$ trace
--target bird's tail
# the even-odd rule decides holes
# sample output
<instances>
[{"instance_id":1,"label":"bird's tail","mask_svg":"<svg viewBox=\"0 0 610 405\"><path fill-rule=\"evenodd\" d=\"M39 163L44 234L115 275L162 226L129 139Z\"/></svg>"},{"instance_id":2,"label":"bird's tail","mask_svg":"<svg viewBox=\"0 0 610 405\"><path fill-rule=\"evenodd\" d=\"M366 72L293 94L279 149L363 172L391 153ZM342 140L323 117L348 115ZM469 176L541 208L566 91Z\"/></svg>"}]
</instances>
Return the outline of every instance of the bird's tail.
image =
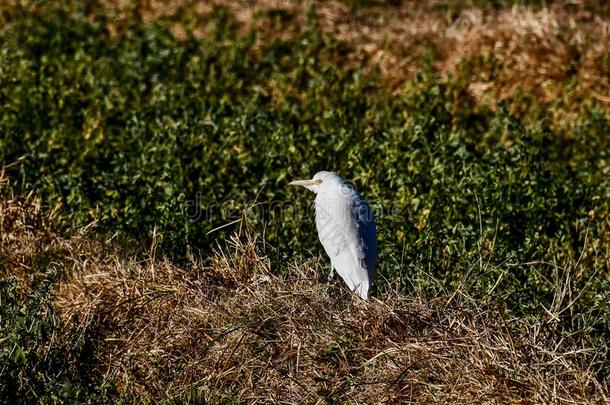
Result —
<instances>
[{"instance_id":1,"label":"bird's tail","mask_svg":"<svg viewBox=\"0 0 610 405\"><path fill-rule=\"evenodd\" d=\"M368 296L369 284L368 280L362 280L359 284L358 283L353 291L357 294L364 300L368 300Z\"/></svg>"}]
</instances>

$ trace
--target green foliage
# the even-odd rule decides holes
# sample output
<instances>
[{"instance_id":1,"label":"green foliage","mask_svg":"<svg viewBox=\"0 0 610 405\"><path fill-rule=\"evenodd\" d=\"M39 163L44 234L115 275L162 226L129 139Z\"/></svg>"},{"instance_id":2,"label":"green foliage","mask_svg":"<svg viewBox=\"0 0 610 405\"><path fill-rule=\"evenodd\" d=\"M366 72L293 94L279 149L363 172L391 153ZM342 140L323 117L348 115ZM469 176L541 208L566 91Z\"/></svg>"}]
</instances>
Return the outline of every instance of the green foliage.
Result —
<instances>
[{"instance_id":1,"label":"green foliage","mask_svg":"<svg viewBox=\"0 0 610 405\"><path fill-rule=\"evenodd\" d=\"M588 326L607 338L610 310L608 305L610 165L608 157L610 121L594 104L578 108L580 117L573 125L552 127L550 114L538 106L523 113L511 99L493 110L479 106L468 96L468 79L460 76L443 81L427 70L394 95L388 94L373 74L346 70L327 61L329 55L340 54L340 45L322 37L313 24L290 39L260 45L256 32L238 34L235 23L218 11L206 38L179 41L172 36L172 18L143 24L138 18L127 19L118 35L108 29L112 17L101 12L91 15L96 3L60 5L54 2L26 11L16 6L10 9L0 32L0 163L11 163L26 154L28 160L20 167L21 193L36 187L55 216L55 226L68 232L95 221L102 232L117 233L127 242L149 246L153 232L161 235L158 252L182 261L192 251L209 252L215 240L236 229L232 226L208 235L209 231L237 218L256 201L260 203L251 219L265 234L276 263L291 259L295 252L319 251L311 209L312 196L286 187L289 179L312 176L318 170L333 170L352 180L377 211L381 255L380 278L429 294L460 287L481 298L491 295L508 309L524 315L552 306L565 283L579 300L562 320L576 327ZM11 361L29 361L29 355L13 356Z\"/></svg>"}]
</instances>

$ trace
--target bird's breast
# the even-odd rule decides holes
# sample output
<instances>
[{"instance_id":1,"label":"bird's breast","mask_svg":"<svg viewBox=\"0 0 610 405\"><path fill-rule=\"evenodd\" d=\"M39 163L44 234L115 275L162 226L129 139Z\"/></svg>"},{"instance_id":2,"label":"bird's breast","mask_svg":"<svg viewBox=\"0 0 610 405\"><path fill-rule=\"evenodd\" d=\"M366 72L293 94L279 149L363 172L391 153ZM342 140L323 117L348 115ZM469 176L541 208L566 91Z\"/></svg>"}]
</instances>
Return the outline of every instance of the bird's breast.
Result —
<instances>
[{"instance_id":1,"label":"bird's breast","mask_svg":"<svg viewBox=\"0 0 610 405\"><path fill-rule=\"evenodd\" d=\"M330 256L345 248L354 237L355 234L353 214L350 205L340 199L322 195L318 195L315 203L316 207L316 225L320 240L326 251Z\"/></svg>"}]
</instances>

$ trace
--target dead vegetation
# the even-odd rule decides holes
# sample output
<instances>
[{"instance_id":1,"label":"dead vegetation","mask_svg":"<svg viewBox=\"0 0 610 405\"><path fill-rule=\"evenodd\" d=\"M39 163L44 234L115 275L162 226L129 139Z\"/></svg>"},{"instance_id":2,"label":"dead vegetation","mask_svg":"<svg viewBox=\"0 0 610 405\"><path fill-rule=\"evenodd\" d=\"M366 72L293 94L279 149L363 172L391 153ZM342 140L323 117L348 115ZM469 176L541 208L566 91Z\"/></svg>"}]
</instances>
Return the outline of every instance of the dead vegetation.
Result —
<instances>
[{"instance_id":1,"label":"dead vegetation","mask_svg":"<svg viewBox=\"0 0 610 405\"><path fill-rule=\"evenodd\" d=\"M323 270L317 261L288 264L282 277L265 256L262 242L245 229L215 253L209 265L179 267L163 259L134 260L116 253L106 242L92 240L84 233L65 240L47 231L35 203L4 199L0 212L3 226L0 241L0 256L8 276L26 280L35 257L44 252L61 276L53 291L53 304L64 325L45 350L59 350L81 344L91 348L92 372L117 387L118 392L150 400L197 396L210 401L309 403L330 400L370 403L422 402L459 403L473 402L596 403L609 401L607 381L599 381L595 374L595 351L564 338L547 322L527 325L519 320L505 320L500 310L482 307L461 294L427 301L390 292L367 303L355 301L340 283L329 286L318 279Z\"/></svg>"},{"instance_id":2,"label":"dead vegetation","mask_svg":"<svg viewBox=\"0 0 610 405\"><path fill-rule=\"evenodd\" d=\"M568 84L572 87L569 97L592 97L605 100L601 95L608 92L610 72L608 62L608 44L610 40L610 21L606 16L596 15L581 8L570 9L567 5L556 4L539 9L522 7L500 8L465 7L452 19L441 13L429 2L405 2L400 6L383 9L373 18L364 13L354 15L339 2L331 9L321 9L322 24L333 36L352 45L362 60L377 63L392 85L397 86L416 73L420 69L422 55L429 49L433 52L433 66L443 75L456 75L464 65L472 83L473 93L479 97L486 95L495 100L513 96L521 87L545 103L556 99Z\"/></svg>"}]
</instances>

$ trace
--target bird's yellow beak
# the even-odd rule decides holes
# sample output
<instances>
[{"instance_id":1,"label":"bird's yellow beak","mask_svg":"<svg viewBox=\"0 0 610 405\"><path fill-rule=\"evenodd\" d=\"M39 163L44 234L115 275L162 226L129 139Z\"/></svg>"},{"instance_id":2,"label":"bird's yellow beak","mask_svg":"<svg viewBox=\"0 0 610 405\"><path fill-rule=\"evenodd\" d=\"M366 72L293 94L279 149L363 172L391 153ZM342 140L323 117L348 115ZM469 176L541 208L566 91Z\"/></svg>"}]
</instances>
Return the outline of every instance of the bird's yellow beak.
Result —
<instances>
[{"instance_id":1,"label":"bird's yellow beak","mask_svg":"<svg viewBox=\"0 0 610 405\"><path fill-rule=\"evenodd\" d=\"M311 179L313 180L296 180L289 183L289 185L298 186L302 186L306 187L320 184L321 182L321 180L315 180Z\"/></svg>"}]
</instances>

